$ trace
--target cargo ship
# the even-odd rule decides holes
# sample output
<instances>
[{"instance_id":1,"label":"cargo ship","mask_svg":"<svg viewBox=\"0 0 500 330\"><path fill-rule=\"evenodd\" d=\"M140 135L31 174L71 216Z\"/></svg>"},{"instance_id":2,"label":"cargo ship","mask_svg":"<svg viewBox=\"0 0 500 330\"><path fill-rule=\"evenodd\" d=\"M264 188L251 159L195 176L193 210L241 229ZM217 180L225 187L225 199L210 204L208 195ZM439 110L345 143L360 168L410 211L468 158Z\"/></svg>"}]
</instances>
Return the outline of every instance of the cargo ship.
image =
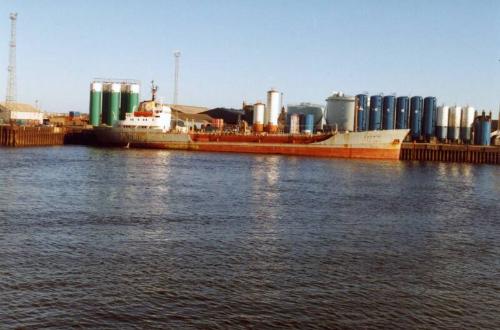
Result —
<instances>
[{"instance_id":1,"label":"cargo ship","mask_svg":"<svg viewBox=\"0 0 500 330\"><path fill-rule=\"evenodd\" d=\"M270 134L262 133L246 134L236 133L232 134L214 133L186 132L170 129L171 114L169 107L158 104L151 111L138 111L127 115L125 120L119 120L115 126L101 126L93 128L98 145L118 147L168 149L216 152L226 152L249 153L348 158L381 159L399 159L401 144L410 130L404 129L377 131L351 132L334 132L323 134L300 135L294 134Z\"/></svg>"},{"instance_id":2,"label":"cargo ship","mask_svg":"<svg viewBox=\"0 0 500 330\"><path fill-rule=\"evenodd\" d=\"M97 144L101 146L187 150L211 152L225 152L271 154L368 159L399 159L402 142L409 133L409 129L400 129L361 131L335 130L325 133L313 134L311 129L307 134L297 134L293 132L286 134L278 133L277 124L278 117L275 105L266 114L268 124L265 130L262 123L263 111L256 111L253 130L251 133L237 132L226 133L220 132L198 132L177 125L178 120L172 120L172 111L168 106L156 101L156 89L153 85L151 101L145 101L140 104L126 107L132 110L120 114L121 118L103 125L95 126L93 130ZM269 91L268 104L275 104L277 95L276 91ZM112 111L106 115L106 120L113 118ZM115 118L119 112L115 111Z\"/></svg>"}]
</instances>

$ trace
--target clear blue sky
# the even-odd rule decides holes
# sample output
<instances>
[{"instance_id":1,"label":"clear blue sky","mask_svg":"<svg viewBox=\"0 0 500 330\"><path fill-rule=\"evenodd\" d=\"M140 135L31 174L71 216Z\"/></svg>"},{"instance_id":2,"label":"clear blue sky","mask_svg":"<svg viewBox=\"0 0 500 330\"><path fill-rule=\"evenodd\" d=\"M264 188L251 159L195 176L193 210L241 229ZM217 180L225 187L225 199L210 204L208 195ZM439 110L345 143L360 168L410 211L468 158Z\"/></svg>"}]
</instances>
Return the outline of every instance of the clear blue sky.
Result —
<instances>
[{"instance_id":1,"label":"clear blue sky","mask_svg":"<svg viewBox=\"0 0 500 330\"><path fill-rule=\"evenodd\" d=\"M19 102L32 103L38 99L42 108L49 111L88 111L88 84L95 77L137 78L143 83L142 97L149 97L149 80L154 79L160 86L159 94L171 102L173 93L173 50L182 50L179 99L181 103L214 107L219 106L240 107L243 100L250 102L264 100L266 91L273 86L283 92L286 104L306 101L320 103L334 90L341 90L348 94L363 92L408 95L436 96L439 103L467 104L497 112L500 101L500 1L420 0L410 1L272 1L138 1L2 0L0 7L0 96L5 97L8 64L9 12L18 11L17 72Z\"/></svg>"}]
</instances>

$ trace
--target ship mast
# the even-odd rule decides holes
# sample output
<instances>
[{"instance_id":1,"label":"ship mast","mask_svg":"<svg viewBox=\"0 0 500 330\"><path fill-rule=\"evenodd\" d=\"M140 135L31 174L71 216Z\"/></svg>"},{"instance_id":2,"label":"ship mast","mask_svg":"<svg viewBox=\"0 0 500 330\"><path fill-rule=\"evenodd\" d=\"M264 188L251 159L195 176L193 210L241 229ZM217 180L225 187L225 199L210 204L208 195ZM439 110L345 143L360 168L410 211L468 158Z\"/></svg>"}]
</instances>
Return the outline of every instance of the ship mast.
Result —
<instances>
[{"instance_id":1,"label":"ship mast","mask_svg":"<svg viewBox=\"0 0 500 330\"><path fill-rule=\"evenodd\" d=\"M156 95L158 90L158 86L154 84L154 80L152 80L151 83L151 89L152 97L152 101L155 101L156 99Z\"/></svg>"}]
</instances>

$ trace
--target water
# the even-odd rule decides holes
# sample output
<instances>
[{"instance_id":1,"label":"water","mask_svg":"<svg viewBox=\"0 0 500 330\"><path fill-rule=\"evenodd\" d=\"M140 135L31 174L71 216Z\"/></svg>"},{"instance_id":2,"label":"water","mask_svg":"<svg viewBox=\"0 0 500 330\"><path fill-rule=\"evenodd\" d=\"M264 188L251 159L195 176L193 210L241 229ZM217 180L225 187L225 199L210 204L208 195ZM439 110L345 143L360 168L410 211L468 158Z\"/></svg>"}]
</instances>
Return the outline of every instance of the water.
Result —
<instances>
[{"instance_id":1,"label":"water","mask_svg":"<svg viewBox=\"0 0 500 330\"><path fill-rule=\"evenodd\" d=\"M82 147L55 147L51 148L0 149L0 328L82 327L113 328L264 328L268 327L337 328L500 328L500 167L462 164L364 161L230 154L175 152L148 150L97 149Z\"/></svg>"}]
</instances>

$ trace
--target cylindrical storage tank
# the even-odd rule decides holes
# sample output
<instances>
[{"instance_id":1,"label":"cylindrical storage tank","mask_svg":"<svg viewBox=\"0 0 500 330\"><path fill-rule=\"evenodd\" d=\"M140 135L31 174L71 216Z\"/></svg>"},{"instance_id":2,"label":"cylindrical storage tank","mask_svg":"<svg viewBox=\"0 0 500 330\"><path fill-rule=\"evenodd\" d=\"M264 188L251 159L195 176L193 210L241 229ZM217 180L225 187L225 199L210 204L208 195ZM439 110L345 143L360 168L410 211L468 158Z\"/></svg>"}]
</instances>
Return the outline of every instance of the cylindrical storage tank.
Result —
<instances>
[{"instance_id":1,"label":"cylindrical storage tank","mask_svg":"<svg viewBox=\"0 0 500 330\"><path fill-rule=\"evenodd\" d=\"M396 129L406 129L410 126L408 124L409 120L410 106L409 101L409 97L405 96L399 96L401 97L397 97L396 104Z\"/></svg>"},{"instance_id":2,"label":"cylindrical storage tank","mask_svg":"<svg viewBox=\"0 0 500 330\"><path fill-rule=\"evenodd\" d=\"M110 105L109 120L108 125L114 125L119 119L120 104L120 100L121 84L117 83L113 83L112 85L111 83L111 94Z\"/></svg>"},{"instance_id":3,"label":"cylindrical storage tank","mask_svg":"<svg viewBox=\"0 0 500 330\"><path fill-rule=\"evenodd\" d=\"M95 126L99 126L101 122L102 105L103 93L103 87L102 83L97 82L93 82L90 86L90 94L89 121L90 125Z\"/></svg>"},{"instance_id":4,"label":"cylindrical storage tank","mask_svg":"<svg viewBox=\"0 0 500 330\"><path fill-rule=\"evenodd\" d=\"M129 101L129 86L131 86L127 84L123 84L121 85L120 102L119 119L124 121L125 117L125 114L128 107Z\"/></svg>"},{"instance_id":5,"label":"cylindrical storage tank","mask_svg":"<svg viewBox=\"0 0 500 330\"><path fill-rule=\"evenodd\" d=\"M366 131L368 127L368 95L364 94L358 94L355 98L355 103L356 125L356 130L359 131Z\"/></svg>"},{"instance_id":6,"label":"cylindrical storage tank","mask_svg":"<svg viewBox=\"0 0 500 330\"><path fill-rule=\"evenodd\" d=\"M447 139L448 126L449 116L449 107L444 105L437 108L436 129L436 136L439 140L443 141Z\"/></svg>"},{"instance_id":7,"label":"cylindrical storage tank","mask_svg":"<svg viewBox=\"0 0 500 330\"><path fill-rule=\"evenodd\" d=\"M395 115L395 96L390 95L388 96L384 96L383 99L383 104L382 125L382 129L386 130L390 130L394 129Z\"/></svg>"},{"instance_id":8,"label":"cylindrical storage tank","mask_svg":"<svg viewBox=\"0 0 500 330\"><path fill-rule=\"evenodd\" d=\"M305 117L305 126L303 132L306 134L312 134L314 130L314 115L312 114L306 114Z\"/></svg>"},{"instance_id":9,"label":"cylindrical storage tank","mask_svg":"<svg viewBox=\"0 0 500 330\"><path fill-rule=\"evenodd\" d=\"M475 109L471 106L467 106L462 108L461 114L460 131L460 138L463 143L470 143L472 138L472 126L474 122Z\"/></svg>"},{"instance_id":10,"label":"cylindrical storage tank","mask_svg":"<svg viewBox=\"0 0 500 330\"><path fill-rule=\"evenodd\" d=\"M461 111L461 107L457 106L454 106L449 108L448 124L447 136L448 140L455 142L459 139L460 135Z\"/></svg>"},{"instance_id":11,"label":"cylindrical storage tank","mask_svg":"<svg viewBox=\"0 0 500 330\"><path fill-rule=\"evenodd\" d=\"M107 124L109 121L108 117L109 119L111 96L111 84L109 83L104 83L103 86L102 107L102 113L101 124Z\"/></svg>"},{"instance_id":12,"label":"cylindrical storage tank","mask_svg":"<svg viewBox=\"0 0 500 330\"><path fill-rule=\"evenodd\" d=\"M410 101L411 105L410 112L410 124L411 136L413 140L419 139L422 133L421 128L422 121L423 103L423 98L419 96L413 96Z\"/></svg>"},{"instance_id":13,"label":"cylindrical storage tank","mask_svg":"<svg viewBox=\"0 0 500 330\"><path fill-rule=\"evenodd\" d=\"M299 128L300 132L304 132L305 124L305 115L303 114L299 114Z\"/></svg>"},{"instance_id":14,"label":"cylindrical storage tank","mask_svg":"<svg viewBox=\"0 0 500 330\"><path fill-rule=\"evenodd\" d=\"M474 144L478 145L489 146L491 139L490 134L491 136L491 117L486 117L484 111L482 115L477 117L474 122Z\"/></svg>"},{"instance_id":15,"label":"cylindrical storage tank","mask_svg":"<svg viewBox=\"0 0 500 330\"><path fill-rule=\"evenodd\" d=\"M104 124L112 126L117 122L119 118L120 100L121 85L118 83L104 84L103 101L103 116L102 121Z\"/></svg>"},{"instance_id":16,"label":"cylindrical storage tank","mask_svg":"<svg viewBox=\"0 0 500 330\"><path fill-rule=\"evenodd\" d=\"M289 133L292 134L299 134L300 132L300 114L295 113L289 115Z\"/></svg>"},{"instance_id":17,"label":"cylindrical storage tank","mask_svg":"<svg viewBox=\"0 0 500 330\"><path fill-rule=\"evenodd\" d=\"M426 97L424 100L424 108L422 125L422 129L423 135L426 141L429 141L435 135L436 117L436 97Z\"/></svg>"},{"instance_id":18,"label":"cylindrical storage tank","mask_svg":"<svg viewBox=\"0 0 500 330\"><path fill-rule=\"evenodd\" d=\"M355 97L349 96L345 96L342 92L335 93L326 99L327 103L326 116L326 122L330 129L336 129L340 131L353 131L354 127Z\"/></svg>"},{"instance_id":19,"label":"cylindrical storage tank","mask_svg":"<svg viewBox=\"0 0 500 330\"><path fill-rule=\"evenodd\" d=\"M267 125L267 132L276 132L278 125L278 120L280 113L280 93L273 89L267 92L267 104L265 114L264 125Z\"/></svg>"},{"instance_id":20,"label":"cylindrical storage tank","mask_svg":"<svg viewBox=\"0 0 500 330\"><path fill-rule=\"evenodd\" d=\"M262 132L264 127L265 107L266 106L262 103L256 103L253 108L253 131L256 132Z\"/></svg>"},{"instance_id":21,"label":"cylindrical storage tank","mask_svg":"<svg viewBox=\"0 0 500 330\"><path fill-rule=\"evenodd\" d=\"M140 85L138 84L130 84L128 88L129 95L129 99L128 106L126 110L126 113L132 113L138 111L140 100Z\"/></svg>"},{"instance_id":22,"label":"cylindrical storage tank","mask_svg":"<svg viewBox=\"0 0 500 330\"><path fill-rule=\"evenodd\" d=\"M369 121L369 130L380 130L382 127L382 103L383 99L381 95L372 95L370 98Z\"/></svg>"}]
</instances>

